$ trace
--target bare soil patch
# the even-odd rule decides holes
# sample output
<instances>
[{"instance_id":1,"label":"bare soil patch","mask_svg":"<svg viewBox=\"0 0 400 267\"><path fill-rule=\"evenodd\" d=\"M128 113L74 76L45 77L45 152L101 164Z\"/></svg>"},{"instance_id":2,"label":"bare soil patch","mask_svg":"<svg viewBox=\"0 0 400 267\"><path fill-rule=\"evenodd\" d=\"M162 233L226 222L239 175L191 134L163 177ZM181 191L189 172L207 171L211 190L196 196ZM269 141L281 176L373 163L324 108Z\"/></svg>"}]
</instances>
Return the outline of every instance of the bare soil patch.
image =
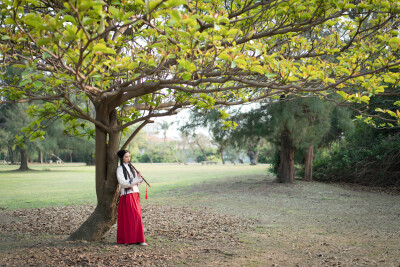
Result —
<instances>
[{"instance_id":1,"label":"bare soil patch","mask_svg":"<svg viewBox=\"0 0 400 267\"><path fill-rule=\"evenodd\" d=\"M254 176L250 177L233 177L205 183L182 189L173 189L166 198L147 201L142 201L142 208L145 234L149 247L116 245L116 225L100 241L91 243L65 241L69 234L79 226L95 207L93 206L76 206L10 211L4 210L0 211L0 266L21 266L27 264L33 266L185 266L350 266L400 266L400 196L387 194L380 192L369 192L331 184L299 182L289 185L273 183L273 178L268 176Z\"/></svg>"}]
</instances>

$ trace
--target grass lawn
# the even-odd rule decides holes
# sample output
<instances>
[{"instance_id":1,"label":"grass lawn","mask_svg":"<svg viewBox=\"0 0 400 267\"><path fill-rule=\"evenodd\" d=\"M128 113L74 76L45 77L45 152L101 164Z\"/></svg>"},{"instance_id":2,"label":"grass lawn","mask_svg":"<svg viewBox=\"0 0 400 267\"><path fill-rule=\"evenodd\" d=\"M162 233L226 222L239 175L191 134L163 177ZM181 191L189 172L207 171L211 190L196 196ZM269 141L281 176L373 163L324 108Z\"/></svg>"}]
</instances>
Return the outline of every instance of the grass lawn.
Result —
<instances>
[{"instance_id":1,"label":"grass lawn","mask_svg":"<svg viewBox=\"0 0 400 267\"><path fill-rule=\"evenodd\" d=\"M95 188L94 167L81 164L71 164L67 163L62 165L48 164L34 164L28 165L33 171L21 172L17 172L18 166L0 165L0 207L9 209L28 208L36 208L52 206L61 206L79 204L95 203L96 199ZM148 189L150 201L162 200L170 191L176 192L184 189L190 186L204 183L209 180L246 175L257 175L266 173L268 166L264 165L251 166L247 165L214 165L210 166L194 165L156 164L134 164L139 169L153 188ZM145 185L141 185L141 192L144 193L145 189Z\"/></svg>"}]
</instances>

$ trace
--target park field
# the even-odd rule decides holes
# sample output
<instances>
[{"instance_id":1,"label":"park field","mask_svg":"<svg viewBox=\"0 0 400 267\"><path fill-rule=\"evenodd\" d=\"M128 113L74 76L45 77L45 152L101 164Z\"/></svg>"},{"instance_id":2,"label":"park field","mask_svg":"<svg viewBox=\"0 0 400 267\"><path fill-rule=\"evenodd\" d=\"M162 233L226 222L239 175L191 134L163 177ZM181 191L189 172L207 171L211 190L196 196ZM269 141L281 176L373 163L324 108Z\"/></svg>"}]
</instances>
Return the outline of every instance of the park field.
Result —
<instances>
[{"instance_id":1,"label":"park field","mask_svg":"<svg viewBox=\"0 0 400 267\"><path fill-rule=\"evenodd\" d=\"M0 207L9 209L28 208L39 208L53 206L64 206L69 205L92 204L96 203L95 184L95 171L94 166L87 166L84 164L75 163L67 164L31 164L29 166L32 171L20 172L14 171L19 167L15 165L0 165ZM223 178L232 176L255 175L266 174L268 165L262 165L253 166L245 165L217 165L205 166L197 164L186 165L168 164L140 164L134 164L138 170L140 170L152 187L148 189L148 193L152 200L163 199L169 190L180 190L188 186L214 181ZM141 187L142 192L146 189L143 184Z\"/></svg>"},{"instance_id":2,"label":"park field","mask_svg":"<svg viewBox=\"0 0 400 267\"><path fill-rule=\"evenodd\" d=\"M13 171L17 166L0 165L0 266L181 266L391 266L400 267L400 196L366 188L297 180L292 184L277 184L267 170L268 165L218 165L214 166L159 164L134 164L152 185L147 201L143 198L145 186L141 186L141 206L147 247L116 245L116 225L112 227L99 242L67 241L68 236L82 224L95 207L94 167L77 164L57 165L31 165L32 171L22 173Z\"/></svg>"}]
</instances>

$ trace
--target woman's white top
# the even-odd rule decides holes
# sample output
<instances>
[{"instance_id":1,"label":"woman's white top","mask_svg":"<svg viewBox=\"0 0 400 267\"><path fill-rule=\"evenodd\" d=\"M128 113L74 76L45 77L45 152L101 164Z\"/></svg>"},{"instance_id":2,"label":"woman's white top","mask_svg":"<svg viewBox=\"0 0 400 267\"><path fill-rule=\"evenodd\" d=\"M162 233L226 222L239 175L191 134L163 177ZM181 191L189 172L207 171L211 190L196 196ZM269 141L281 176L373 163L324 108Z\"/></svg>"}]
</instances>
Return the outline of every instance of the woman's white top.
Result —
<instances>
[{"instance_id":1,"label":"woman's white top","mask_svg":"<svg viewBox=\"0 0 400 267\"><path fill-rule=\"evenodd\" d=\"M128 176L126 180L125 178L122 166L117 167L117 176L118 182L120 185L120 195L123 195L133 193L139 193L139 189L138 185L134 185L132 191L132 188L126 188L123 186L128 186L139 181L136 172L133 174L128 164L124 163L123 163L128 173Z\"/></svg>"}]
</instances>

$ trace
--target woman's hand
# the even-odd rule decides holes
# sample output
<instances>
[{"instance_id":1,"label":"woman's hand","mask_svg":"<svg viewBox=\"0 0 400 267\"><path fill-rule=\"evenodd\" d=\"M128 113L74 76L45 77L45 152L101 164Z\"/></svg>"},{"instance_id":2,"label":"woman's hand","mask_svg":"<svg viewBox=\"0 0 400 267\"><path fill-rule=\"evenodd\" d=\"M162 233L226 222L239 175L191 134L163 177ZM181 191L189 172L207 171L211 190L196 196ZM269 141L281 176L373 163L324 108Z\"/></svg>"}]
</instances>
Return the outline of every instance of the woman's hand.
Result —
<instances>
[{"instance_id":1,"label":"woman's hand","mask_svg":"<svg viewBox=\"0 0 400 267\"><path fill-rule=\"evenodd\" d=\"M133 186L138 185L140 185L143 181L144 180L140 178L138 181L132 184L132 189L133 187Z\"/></svg>"}]
</instances>

